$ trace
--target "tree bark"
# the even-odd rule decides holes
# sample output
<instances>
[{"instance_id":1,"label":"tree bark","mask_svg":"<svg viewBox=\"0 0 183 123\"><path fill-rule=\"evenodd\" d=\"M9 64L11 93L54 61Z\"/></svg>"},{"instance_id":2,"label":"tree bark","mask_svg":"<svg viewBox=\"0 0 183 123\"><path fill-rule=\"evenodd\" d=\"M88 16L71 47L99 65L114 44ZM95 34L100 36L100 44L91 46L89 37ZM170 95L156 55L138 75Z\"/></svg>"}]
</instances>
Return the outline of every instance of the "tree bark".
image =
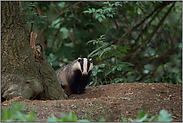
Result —
<instances>
[{"instance_id":1,"label":"tree bark","mask_svg":"<svg viewBox=\"0 0 183 123\"><path fill-rule=\"evenodd\" d=\"M9 2L1 2L1 59L1 99L10 99L14 97L21 96L27 99L36 99L34 98L43 99L62 99L67 97L58 82L55 71L52 68L48 61L44 57L40 62L36 62L31 48L29 42L29 33L25 26L25 23L21 20L20 13L18 6L18 2L13 2L7 1Z\"/></svg>"}]
</instances>

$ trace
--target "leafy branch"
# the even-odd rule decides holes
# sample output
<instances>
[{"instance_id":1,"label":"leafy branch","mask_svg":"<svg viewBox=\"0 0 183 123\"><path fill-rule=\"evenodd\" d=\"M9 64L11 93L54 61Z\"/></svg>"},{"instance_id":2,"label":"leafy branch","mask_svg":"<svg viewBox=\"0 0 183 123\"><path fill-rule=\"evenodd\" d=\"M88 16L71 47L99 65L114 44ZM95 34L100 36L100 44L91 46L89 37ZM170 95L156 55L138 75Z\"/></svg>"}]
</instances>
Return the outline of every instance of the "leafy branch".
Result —
<instances>
[{"instance_id":1,"label":"leafy branch","mask_svg":"<svg viewBox=\"0 0 183 123\"><path fill-rule=\"evenodd\" d=\"M112 43L112 45L108 42L105 41L105 35L101 35L97 40L91 40L87 42L87 44L92 43L94 44L92 45L96 45L96 49L89 54L88 57L97 57L99 60L102 57L106 60L102 62L104 63L100 65L95 65L93 69L93 83L96 84L98 83L95 81L102 81L100 80L96 80L97 76L104 76L99 78L103 78L108 77L106 78L110 80L111 78L115 80L106 83L114 83L121 82L125 79L121 79L120 74L118 75L120 76L113 76L114 73L118 72L122 73L121 74L125 72L129 72L133 70L133 69L130 67L134 65L133 64L126 62L118 62L118 58L123 57L126 55L124 54L128 52L126 51L130 49L129 46L113 45ZM115 60L112 59L114 58Z\"/></svg>"},{"instance_id":2,"label":"leafy branch","mask_svg":"<svg viewBox=\"0 0 183 123\"><path fill-rule=\"evenodd\" d=\"M109 2L103 2L104 5L108 5L106 6L105 6L99 9L91 8L92 9L88 8L90 9L84 11L83 13L93 14L96 19L98 19L99 22L102 22L103 19L106 19L106 16L113 18L114 13L115 15L115 11L119 5L121 7L123 6L119 3L121 2L116 2L113 4Z\"/></svg>"}]
</instances>

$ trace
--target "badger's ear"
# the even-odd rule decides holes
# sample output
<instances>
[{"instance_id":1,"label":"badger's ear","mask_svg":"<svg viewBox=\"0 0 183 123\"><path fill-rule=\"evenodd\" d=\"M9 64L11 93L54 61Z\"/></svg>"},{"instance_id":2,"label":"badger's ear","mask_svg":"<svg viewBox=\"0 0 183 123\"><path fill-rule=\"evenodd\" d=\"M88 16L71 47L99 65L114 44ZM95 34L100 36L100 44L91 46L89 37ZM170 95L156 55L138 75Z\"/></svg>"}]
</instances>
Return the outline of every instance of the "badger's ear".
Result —
<instances>
[{"instance_id":1,"label":"badger's ear","mask_svg":"<svg viewBox=\"0 0 183 123\"><path fill-rule=\"evenodd\" d=\"M78 63L79 62L83 59L79 57L78 59Z\"/></svg>"},{"instance_id":2,"label":"badger's ear","mask_svg":"<svg viewBox=\"0 0 183 123\"><path fill-rule=\"evenodd\" d=\"M92 62L92 59L90 57L89 61Z\"/></svg>"}]
</instances>

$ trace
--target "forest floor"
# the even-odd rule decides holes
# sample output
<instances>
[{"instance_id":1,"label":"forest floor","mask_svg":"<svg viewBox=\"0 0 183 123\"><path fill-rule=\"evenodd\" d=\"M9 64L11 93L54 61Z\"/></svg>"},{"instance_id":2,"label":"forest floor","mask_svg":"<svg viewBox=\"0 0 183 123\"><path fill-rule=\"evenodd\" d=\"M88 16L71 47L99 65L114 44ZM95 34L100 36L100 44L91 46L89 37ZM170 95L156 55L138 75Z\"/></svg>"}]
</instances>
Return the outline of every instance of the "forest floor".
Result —
<instances>
[{"instance_id":1,"label":"forest floor","mask_svg":"<svg viewBox=\"0 0 183 123\"><path fill-rule=\"evenodd\" d=\"M26 112L30 111L33 106L37 115L36 120L41 121L47 121L47 118L54 114L57 118L63 113L69 113L70 109L75 113L78 119L86 119L90 121L99 121L100 118L103 117L108 121L113 122L118 122L122 121L121 116L125 116L129 122L129 118L130 118L135 120L140 109L146 110L148 112L153 115L159 115L159 112L163 109L167 110L168 112L172 114L173 120L175 122L182 122L182 85L178 84L158 83L138 83L121 83L105 85L89 87L87 87L85 93L80 95L75 94L70 96L68 100L33 100L21 99L26 105ZM14 101L17 99L15 98L8 101L1 102L1 107L7 106L10 101Z\"/></svg>"}]
</instances>

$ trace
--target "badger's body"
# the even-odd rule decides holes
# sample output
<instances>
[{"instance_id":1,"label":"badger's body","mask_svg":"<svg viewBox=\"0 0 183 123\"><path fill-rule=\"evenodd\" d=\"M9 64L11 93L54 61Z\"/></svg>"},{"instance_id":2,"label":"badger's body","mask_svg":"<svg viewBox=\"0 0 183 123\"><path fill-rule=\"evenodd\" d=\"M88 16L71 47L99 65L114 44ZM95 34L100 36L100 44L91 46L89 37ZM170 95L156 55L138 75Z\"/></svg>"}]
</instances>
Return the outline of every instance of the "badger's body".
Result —
<instances>
[{"instance_id":1,"label":"badger's body","mask_svg":"<svg viewBox=\"0 0 183 123\"><path fill-rule=\"evenodd\" d=\"M78 94L84 93L86 85L89 84L90 78L91 73L93 68L93 64L91 59L82 58L78 58L72 63L65 66L61 68L56 71L57 77L59 82L67 95L69 95L73 93Z\"/></svg>"}]
</instances>

